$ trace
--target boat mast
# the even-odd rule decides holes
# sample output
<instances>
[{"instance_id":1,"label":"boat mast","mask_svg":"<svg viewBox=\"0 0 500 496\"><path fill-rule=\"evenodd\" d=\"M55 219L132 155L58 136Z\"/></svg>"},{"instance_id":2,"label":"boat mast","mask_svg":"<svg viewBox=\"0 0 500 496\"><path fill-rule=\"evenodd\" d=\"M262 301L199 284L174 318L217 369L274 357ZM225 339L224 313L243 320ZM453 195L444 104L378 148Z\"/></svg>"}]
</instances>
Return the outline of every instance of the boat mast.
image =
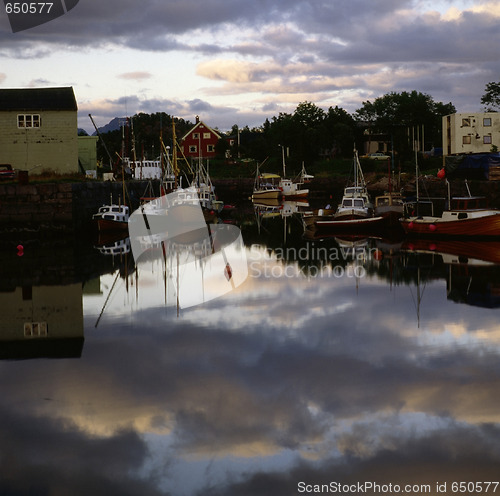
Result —
<instances>
[{"instance_id":1,"label":"boat mast","mask_svg":"<svg viewBox=\"0 0 500 496\"><path fill-rule=\"evenodd\" d=\"M285 153L284 146L282 145L280 145L282 150L282 160L283 174L283 178L287 177L286 176L286 170L285 157Z\"/></svg>"},{"instance_id":2,"label":"boat mast","mask_svg":"<svg viewBox=\"0 0 500 496\"><path fill-rule=\"evenodd\" d=\"M172 163L172 167L174 175L174 186L177 191L178 185L178 174L177 153L177 144L176 140L175 123L173 116L172 118L172 132L173 138Z\"/></svg>"},{"instance_id":3,"label":"boat mast","mask_svg":"<svg viewBox=\"0 0 500 496\"><path fill-rule=\"evenodd\" d=\"M357 187L358 187L358 165L359 163L357 157L357 151L355 143L354 145L354 151L353 149L354 155L354 186Z\"/></svg>"},{"instance_id":4,"label":"boat mast","mask_svg":"<svg viewBox=\"0 0 500 496\"><path fill-rule=\"evenodd\" d=\"M416 187L416 198L417 202L416 209L417 217L419 214L419 177L418 156L418 152L415 140L415 134L414 128L412 128L413 138L413 144L415 161L415 165Z\"/></svg>"}]
</instances>

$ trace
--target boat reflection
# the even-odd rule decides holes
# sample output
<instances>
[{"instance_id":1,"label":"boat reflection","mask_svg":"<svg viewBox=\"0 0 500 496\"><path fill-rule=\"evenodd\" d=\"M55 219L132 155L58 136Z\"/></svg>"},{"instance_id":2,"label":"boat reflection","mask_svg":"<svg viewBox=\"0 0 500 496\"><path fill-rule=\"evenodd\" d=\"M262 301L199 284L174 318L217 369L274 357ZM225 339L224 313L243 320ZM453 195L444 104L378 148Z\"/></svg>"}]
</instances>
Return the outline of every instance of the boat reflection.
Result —
<instances>
[{"instance_id":1,"label":"boat reflection","mask_svg":"<svg viewBox=\"0 0 500 496\"><path fill-rule=\"evenodd\" d=\"M444 270L440 271L446 282L447 298L457 303L488 308L500 308L500 242L496 241L438 240L413 240L405 243L403 250L419 255L421 259L431 256L435 272L438 263L442 265Z\"/></svg>"},{"instance_id":2,"label":"boat reflection","mask_svg":"<svg viewBox=\"0 0 500 496\"><path fill-rule=\"evenodd\" d=\"M136 261L136 269L139 273L144 269L149 272L152 264L159 269L164 281L164 302L168 305L175 305L177 309L186 308L210 301L231 291L243 283L248 274L245 252L240 230L235 226L228 224L213 224L201 229L191 231L182 235L169 238L168 233L139 237L132 241L133 246L140 246L140 255Z\"/></svg>"}]
</instances>

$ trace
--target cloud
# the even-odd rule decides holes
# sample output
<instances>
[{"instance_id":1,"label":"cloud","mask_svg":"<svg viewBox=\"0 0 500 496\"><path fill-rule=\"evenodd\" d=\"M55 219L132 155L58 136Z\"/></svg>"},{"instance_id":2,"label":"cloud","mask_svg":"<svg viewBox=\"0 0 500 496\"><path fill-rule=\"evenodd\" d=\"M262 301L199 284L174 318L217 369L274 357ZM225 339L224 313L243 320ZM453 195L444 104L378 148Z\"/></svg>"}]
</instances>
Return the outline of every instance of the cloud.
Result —
<instances>
[{"instance_id":1,"label":"cloud","mask_svg":"<svg viewBox=\"0 0 500 496\"><path fill-rule=\"evenodd\" d=\"M152 66L151 58L143 71L120 73L119 79L129 82L142 101L162 101L159 81L171 80L167 98L180 110L190 111L190 100L204 100L210 105L215 121L211 124L223 128L236 124L261 125L265 117L271 117L269 107L273 102L284 111L292 111L300 101L312 101L325 108L336 104L353 113L367 98L375 98L389 91L419 91L431 94L436 101L452 102L461 110L477 110L486 82L495 80L500 66L497 49L499 12L496 4L489 2L471 3L461 9L447 4L435 5L426 2L386 0L375 4L360 0L332 4L323 0L301 1L268 0L259 2L236 1L230 8L221 0L212 0L201 10L191 2L136 2L111 0L105 4L81 3L61 19L16 35L0 32L1 56L7 59L38 59L77 48L82 56L90 57L99 39L99 50L137 62L141 54L156 55L159 66L166 67L165 58L173 57L168 63L177 69L167 75ZM225 112L217 113L218 108L234 110L233 120ZM85 94L96 88L94 81L79 93ZM147 89L141 85L145 80L151 81ZM177 96L185 88L187 95ZM186 81L194 86L187 88Z\"/></svg>"},{"instance_id":2,"label":"cloud","mask_svg":"<svg viewBox=\"0 0 500 496\"><path fill-rule=\"evenodd\" d=\"M129 72L120 74L117 77L121 79L125 79L134 80L140 81L152 78L153 76L150 72L144 71L137 71L133 72Z\"/></svg>"},{"instance_id":3,"label":"cloud","mask_svg":"<svg viewBox=\"0 0 500 496\"><path fill-rule=\"evenodd\" d=\"M0 458L0 493L5 494L24 494L34 491L38 493L46 490L41 488L53 487L65 494L82 495L90 493L98 495L126 495L141 494L156 496L160 494L153 485L134 476L145 461L148 453L145 443L131 430L122 430L107 438L89 437L70 422L57 416L47 417L27 416L20 412L13 414L5 408L0 408L0 418L4 428L1 435L2 449L11 454Z\"/></svg>"}]
</instances>

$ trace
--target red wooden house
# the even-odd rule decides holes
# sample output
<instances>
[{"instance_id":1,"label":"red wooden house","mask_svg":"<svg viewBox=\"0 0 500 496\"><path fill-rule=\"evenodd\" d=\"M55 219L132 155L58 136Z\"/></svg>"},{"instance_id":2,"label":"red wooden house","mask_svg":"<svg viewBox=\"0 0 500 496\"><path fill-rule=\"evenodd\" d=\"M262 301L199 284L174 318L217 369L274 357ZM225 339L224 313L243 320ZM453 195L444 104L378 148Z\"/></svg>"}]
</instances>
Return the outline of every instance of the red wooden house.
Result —
<instances>
[{"instance_id":1,"label":"red wooden house","mask_svg":"<svg viewBox=\"0 0 500 496\"><path fill-rule=\"evenodd\" d=\"M196 118L196 123L192 129L181 138L181 145L184 155L188 158L212 158L216 156L215 146L221 137L217 132L201 121L197 115Z\"/></svg>"}]
</instances>

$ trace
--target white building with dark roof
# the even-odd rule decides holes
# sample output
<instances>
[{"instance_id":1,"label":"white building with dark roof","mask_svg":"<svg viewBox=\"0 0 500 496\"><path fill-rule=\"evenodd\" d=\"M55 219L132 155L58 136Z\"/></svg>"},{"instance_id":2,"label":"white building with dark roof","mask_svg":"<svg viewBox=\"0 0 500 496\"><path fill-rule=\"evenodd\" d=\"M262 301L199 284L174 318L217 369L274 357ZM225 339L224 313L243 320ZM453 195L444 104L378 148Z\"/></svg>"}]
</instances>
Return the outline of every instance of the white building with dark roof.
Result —
<instances>
[{"instance_id":1,"label":"white building with dark roof","mask_svg":"<svg viewBox=\"0 0 500 496\"><path fill-rule=\"evenodd\" d=\"M79 171L78 158L77 103L72 87L0 89L0 163L10 163L14 169L30 171L30 174L37 174L48 170L59 173L73 173Z\"/></svg>"}]
</instances>

